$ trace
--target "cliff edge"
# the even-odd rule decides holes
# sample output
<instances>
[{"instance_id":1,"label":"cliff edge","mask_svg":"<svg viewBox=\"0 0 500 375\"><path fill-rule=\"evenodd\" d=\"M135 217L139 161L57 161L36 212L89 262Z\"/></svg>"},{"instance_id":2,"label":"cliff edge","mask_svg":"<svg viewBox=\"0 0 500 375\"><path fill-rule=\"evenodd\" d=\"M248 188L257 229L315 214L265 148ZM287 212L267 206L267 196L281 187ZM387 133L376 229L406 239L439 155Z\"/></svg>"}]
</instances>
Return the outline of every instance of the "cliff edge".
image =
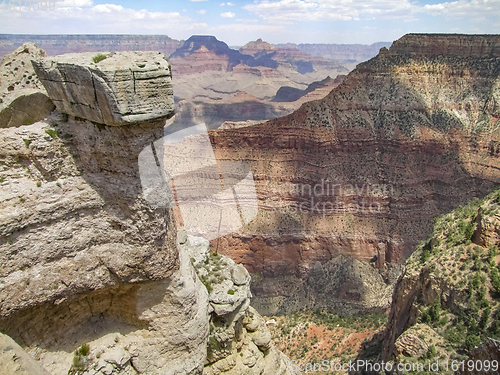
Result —
<instances>
[{"instance_id":1,"label":"cliff edge","mask_svg":"<svg viewBox=\"0 0 500 375\"><path fill-rule=\"evenodd\" d=\"M200 247L177 235L177 227L171 209L150 206L144 196L138 162L139 154L147 147L161 156L165 119L173 114L173 97L170 84L170 67L164 55L156 53L117 53L101 61L88 63L88 53L80 66L78 55L55 57L33 63L57 109L40 122L1 129L0 162L0 329L1 335L0 374L26 373L33 374L146 374L150 375L220 373L208 365L226 358L232 351L207 360L211 322L217 313L221 322L230 315L239 327L243 318L249 314L249 275L241 271L234 287L236 299L225 291L223 311L216 310L211 303L220 303L220 296L211 296L198 277L190 258ZM287 373L286 358L258 335L254 339L246 338L232 357L253 343L262 349L250 352L254 363L246 361L244 366L251 367L256 364L267 374ZM224 335L226 348L233 346L233 335ZM121 65L113 74L113 64Z\"/></svg>"}]
</instances>

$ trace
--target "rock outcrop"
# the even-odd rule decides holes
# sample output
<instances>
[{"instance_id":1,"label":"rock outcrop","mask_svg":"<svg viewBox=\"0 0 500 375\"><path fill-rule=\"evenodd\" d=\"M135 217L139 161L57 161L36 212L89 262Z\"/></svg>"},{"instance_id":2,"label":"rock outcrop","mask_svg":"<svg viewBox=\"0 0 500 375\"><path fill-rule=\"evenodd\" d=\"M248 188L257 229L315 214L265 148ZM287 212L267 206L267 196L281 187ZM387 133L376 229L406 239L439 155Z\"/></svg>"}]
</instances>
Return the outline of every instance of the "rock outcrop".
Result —
<instances>
[{"instance_id":1,"label":"rock outcrop","mask_svg":"<svg viewBox=\"0 0 500 375\"><path fill-rule=\"evenodd\" d=\"M176 229L169 210L149 206L144 199L139 176L138 155L144 148L163 136L164 119L143 122L138 125L114 126L95 125L86 120L65 116L55 112L49 118L28 126L4 129L2 135L1 159L3 163L0 213L1 221L0 331L10 336L38 360L52 374L66 374L74 362L74 350L83 344L90 343L89 361L100 356L103 373L125 373L132 367L143 373L201 372L206 354L206 338L200 332L208 332L208 317L206 295L200 294L200 282L181 268L175 240ZM179 362L167 363L162 353L168 353ZM172 326L178 327L181 332L173 333ZM119 348L116 342L122 342L125 346ZM187 354L186 347L194 348Z\"/></svg>"},{"instance_id":2,"label":"rock outcrop","mask_svg":"<svg viewBox=\"0 0 500 375\"><path fill-rule=\"evenodd\" d=\"M476 366L472 366L470 371L468 365L466 370L461 368L454 374L461 375L479 375L488 372L494 375L500 374L500 369L487 371L483 368L479 369L479 363L486 366L486 363L491 363L492 360L498 360L500 357L500 341L491 339L488 339L478 347L473 350L465 361L466 364L472 363L477 364Z\"/></svg>"},{"instance_id":3,"label":"rock outcrop","mask_svg":"<svg viewBox=\"0 0 500 375\"><path fill-rule=\"evenodd\" d=\"M136 123L171 116L174 109L173 91L171 81L171 69L165 55L159 52L122 52L116 53L95 54L91 53L77 54L68 54L33 62L33 66L59 112L82 118L105 125L115 126L127 123Z\"/></svg>"},{"instance_id":4,"label":"rock outcrop","mask_svg":"<svg viewBox=\"0 0 500 375\"><path fill-rule=\"evenodd\" d=\"M0 78L0 127L14 127L24 125L28 125L46 118L55 109L54 105L48 96L43 86L34 71L31 64L31 60L39 60L46 56L45 52L32 43L25 43L10 54L5 55L0 62L0 66L2 70L2 74Z\"/></svg>"},{"instance_id":5,"label":"rock outcrop","mask_svg":"<svg viewBox=\"0 0 500 375\"><path fill-rule=\"evenodd\" d=\"M254 291L255 296L274 298L276 310L294 295L299 285L308 278L317 262L324 264L341 254L366 262L371 262L385 274L385 265L401 262L409 256L417 243L430 233L432 218L476 197L484 196L500 183L500 174L496 166L498 162L500 103L499 79L500 59L496 56L444 54L411 58L406 49L400 54L398 45L414 45L406 39L416 40L414 35L402 37L389 51L384 51L375 58L359 65L347 78L324 99L306 103L291 115L254 126L235 129L214 130L211 134L216 156L221 160L244 160L252 166L259 202L259 213L252 223L220 241L222 253L245 265L249 271L274 280L271 288ZM450 44L461 43L458 36L427 35L422 37L416 48L420 52L420 44L427 43L427 49L434 50L433 43L441 44L444 37ZM477 45L483 45L483 36L466 36ZM499 36L490 36L487 40L498 40ZM316 294L310 293L309 298L314 301Z\"/></svg>"},{"instance_id":6,"label":"rock outcrop","mask_svg":"<svg viewBox=\"0 0 500 375\"><path fill-rule=\"evenodd\" d=\"M250 306L251 293L250 288L250 276L247 270L241 265L237 264L229 258L212 252L209 248L209 241L188 235L185 239L185 245L189 250L190 259L198 275L209 292L210 314L210 335L209 333L207 359L203 374L208 375L214 375L225 374L229 375L252 374L286 375L290 374L289 365L290 360L282 353L275 348L271 341L271 335L262 316Z\"/></svg>"},{"instance_id":7,"label":"rock outcrop","mask_svg":"<svg viewBox=\"0 0 500 375\"><path fill-rule=\"evenodd\" d=\"M420 243L405 264L404 271L396 285L380 354L377 360L399 362L404 356L406 361L417 362L430 358L434 361L451 359L458 363L466 359L456 354L463 353L468 354L470 360L498 360L498 342L489 338L500 338L500 315L497 308L500 288L498 247L500 240L486 244L473 242L482 238L491 238L488 234L494 233L499 224L498 212L500 191L496 190L482 200L478 199L434 220L434 230L430 238Z\"/></svg>"},{"instance_id":8,"label":"rock outcrop","mask_svg":"<svg viewBox=\"0 0 500 375\"><path fill-rule=\"evenodd\" d=\"M239 49L242 54L254 56L252 57L256 58L274 52L277 48L271 44L266 42L259 38L255 41L251 41L244 46Z\"/></svg>"},{"instance_id":9,"label":"rock outcrop","mask_svg":"<svg viewBox=\"0 0 500 375\"><path fill-rule=\"evenodd\" d=\"M154 73L150 89L142 87L140 96L152 98L163 112L140 114L148 121L130 122L130 118L115 116L110 126L94 122L97 110L76 112L86 119L55 111L47 118L30 125L2 129L0 160L3 167L0 171L0 330L0 374L94 374L200 375L205 372L218 373L217 368L209 366L232 356L232 361L241 351L219 353L217 359L207 350L211 325L233 320L233 325L219 327L223 335L225 348L236 348L235 328L249 314L250 278L244 267L227 258L214 265L209 261L199 277L194 268L207 260L208 241L186 236L182 230L177 237L177 226L171 209L151 205L141 183L139 157L145 149L162 156L165 118L173 114L167 110L174 97L167 91L157 97ZM253 345L258 348L238 369L259 369L259 374L286 374L287 358L270 344L268 331L259 326L259 334L248 335L238 349ZM54 84L48 95L59 95L58 108L68 108L71 95L83 102L67 84L77 82L81 74L90 71L83 55L83 65L77 65L78 55L61 57L74 61L57 70L65 80ZM96 95L107 102L128 91L130 81L114 81L108 84L109 89L116 82L124 83L124 90L104 90ZM200 278L223 278L209 293ZM162 78L169 63L161 57L160 67L146 72L160 71ZM104 77L113 77L111 62L108 69L91 71L96 77L104 70ZM46 77L52 68L41 63L37 68L49 70L40 74ZM83 93L92 92L93 88L83 84L79 87ZM131 60L126 63L136 65L144 62Z\"/></svg>"}]
</instances>

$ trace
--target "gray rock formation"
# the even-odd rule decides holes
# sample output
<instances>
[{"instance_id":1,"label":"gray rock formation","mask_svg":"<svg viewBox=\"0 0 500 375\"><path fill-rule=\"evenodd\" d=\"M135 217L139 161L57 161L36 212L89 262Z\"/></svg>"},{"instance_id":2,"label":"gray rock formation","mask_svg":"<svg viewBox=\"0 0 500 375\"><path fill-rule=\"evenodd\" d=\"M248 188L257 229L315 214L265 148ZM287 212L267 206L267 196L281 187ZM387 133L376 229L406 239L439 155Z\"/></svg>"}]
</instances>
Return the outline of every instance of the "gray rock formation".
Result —
<instances>
[{"instance_id":1,"label":"gray rock formation","mask_svg":"<svg viewBox=\"0 0 500 375\"><path fill-rule=\"evenodd\" d=\"M46 56L45 52L32 43L26 43L9 54L4 56L0 62L2 73L0 79L0 127L15 127L25 125L32 124L45 118L53 111L55 107L32 68L31 60L35 60L40 59Z\"/></svg>"},{"instance_id":2,"label":"gray rock formation","mask_svg":"<svg viewBox=\"0 0 500 375\"><path fill-rule=\"evenodd\" d=\"M114 53L99 54L103 60L99 61L99 55L94 53L72 54L61 55L38 61L33 60L33 67L59 111L73 116L82 118L102 124L114 126L151 120L171 116L174 108L174 103L170 65L165 55L159 52L120 52Z\"/></svg>"},{"instance_id":3,"label":"gray rock formation","mask_svg":"<svg viewBox=\"0 0 500 375\"><path fill-rule=\"evenodd\" d=\"M271 335L262 316L250 306L251 295L250 288L250 276L245 268L227 257L213 253L209 249L209 241L197 237L187 236L186 246L190 249L191 262L194 266L197 273L209 292L210 313L210 330L206 363L203 375L216 375L220 374L233 375L249 374L278 375L291 374L288 365L291 360L273 346L271 340Z\"/></svg>"},{"instance_id":4,"label":"gray rock formation","mask_svg":"<svg viewBox=\"0 0 500 375\"><path fill-rule=\"evenodd\" d=\"M35 360L30 356L13 340L9 337L0 333L0 374L33 375L49 375L49 373Z\"/></svg>"},{"instance_id":5,"label":"gray rock formation","mask_svg":"<svg viewBox=\"0 0 500 375\"><path fill-rule=\"evenodd\" d=\"M182 230L177 238L176 221L170 209L153 207L146 202L140 181L138 159L140 153L152 144L161 145L165 121L145 112L146 121L126 126L105 126L54 111L47 119L28 125L1 129L0 146L0 276L0 332L8 336L0 336L0 375L27 374L146 375L199 375L212 369L209 364L235 360L234 374L282 374L287 364L287 358L271 346L269 334L262 325L250 335L243 335L243 318L249 314L250 293L248 272L229 259L211 256L207 241L187 236ZM226 349L218 354L207 349L211 326L216 324ZM66 70L65 82L78 82L78 73L86 70L75 65L73 72ZM157 80L152 78L150 92L143 85L139 97L154 97ZM169 116L170 94L158 107L162 109L161 117ZM214 279L209 294L195 271L196 264L203 281ZM62 83L58 86L66 96L71 90ZM59 107L68 108L67 96L60 100ZM110 100L119 90L105 93ZM82 85L83 95L91 87ZM225 320L229 325L218 327Z\"/></svg>"}]
</instances>

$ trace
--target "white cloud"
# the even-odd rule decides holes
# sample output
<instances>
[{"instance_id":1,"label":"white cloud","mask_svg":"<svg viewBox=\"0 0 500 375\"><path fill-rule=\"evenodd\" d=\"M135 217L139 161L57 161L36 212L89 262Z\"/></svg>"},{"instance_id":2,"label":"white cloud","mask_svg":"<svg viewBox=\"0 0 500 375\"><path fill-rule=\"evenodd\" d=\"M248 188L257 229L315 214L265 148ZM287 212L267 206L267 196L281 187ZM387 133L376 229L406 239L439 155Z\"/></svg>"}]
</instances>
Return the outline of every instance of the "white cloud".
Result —
<instances>
[{"instance_id":1,"label":"white cloud","mask_svg":"<svg viewBox=\"0 0 500 375\"><path fill-rule=\"evenodd\" d=\"M226 13L221 13L220 16L224 18L231 18L235 16L235 13L231 12L224 12Z\"/></svg>"},{"instance_id":2,"label":"white cloud","mask_svg":"<svg viewBox=\"0 0 500 375\"><path fill-rule=\"evenodd\" d=\"M362 18L400 18L409 17L417 7L408 0L344 0L340 1L336 0L279 0L275 1L265 0L253 3L243 6L244 9L256 14L263 19L270 22L290 23L296 21L313 21L358 20Z\"/></svg>"},{"instance_id":3,"label":"white cloud","mask_svg":"<svg viewBox=\"0 0 500 375\"><path fill-rule=\"evenodd\" d=\"M427 13L434 15L443 15L447 17L456 18L464 17L473 18L480 18L495 15L500 17L500 0L460 0L453 2L448 2L437 4L426 4L421 11Z\"/></svg>"},{"instance_id":4,"label":"white cloud","mask_svg":"<svg viewBox=\"0 0 500 375\"><path fill-rule=\"evenodd\" d=\"M101 4L93 7L93 11L101 13L106 13L119 12L123 10L123 7L119 5L109 4Z\"/></svg>"},{"instance_id":5,"label":"white cloud","mask_svg":"<svg viewBox=\"0 0 500 375\"><path fill-rule=\"evenodd\" d=\"M228 3L222 3L219 5L223 6L227 5L228 6L235 6L235 4L230 2L226 2Z\"/></svg>"},{"instance_id":6,"label":"white cloud","mask_svg":"<svg viewBox=\"0 0 500 375\"><path fill-rule=\"evenodd\" d=\"M207 0L191 0L190 1L194 2L198 2L209 1Z\"/></svg>"},{"instance_id":7,"label":"white cloud","mask_svg":"<svg viewBox=\"0 0 500 375\"><path fill-rule=\"evenodd\" d=\"M56 8L63 7L89 7L93 5L93 1L91 0L62 0L60 1L55 1L55 4Z\"/></svg>"},{"instance_id":8,"label":"white cloud","mask_svg":"<svg viewBox=\"0 0 500 375\"><path fill-rule=\"evenodd\" d=\"M11 12L7 18L0 8L0 33L27 33L26 25L29 25L29 32L35 34L55 33L60 34L165 34L173 38L182 39L192 33L205 33L209 26L205 23L198 23L194 20L177 12L151 12L145 9L139 10L131 9L115 4L100 4L93 6L87 6L93 3L85 0L66 0L56 3L55 11L33 12ZM60 6L63 2L66 6Z\"/></svg>"},{"instance_id":9,"label":"white cloud","mask_svg":"<svg viewBox=\"0 0 500 375\"><path fill-rule=\"evenodd\" d=\"M204 9L199 10L195 11L199 14L206 14L207 11Z\"/></svg>"},{"instance_id":10,"label":"white cloud","mask_svg":"<svg viewBox=\"0 0 500 375\"><path fill-rule=\"evenodd\" d=\"M461 17L474 18L495 15L500 16L500 0L460 0L435 4L429 4L422 6L411 0L278 0L259 0L242 7L246 10L255 14L267 22L291 23L299 21L329 21L342 20L346 21L357 20L388 19L406 21L415 21L414 14L425 13L433 15L442 15L446 17Z\"/></svg>"}]
</instances>

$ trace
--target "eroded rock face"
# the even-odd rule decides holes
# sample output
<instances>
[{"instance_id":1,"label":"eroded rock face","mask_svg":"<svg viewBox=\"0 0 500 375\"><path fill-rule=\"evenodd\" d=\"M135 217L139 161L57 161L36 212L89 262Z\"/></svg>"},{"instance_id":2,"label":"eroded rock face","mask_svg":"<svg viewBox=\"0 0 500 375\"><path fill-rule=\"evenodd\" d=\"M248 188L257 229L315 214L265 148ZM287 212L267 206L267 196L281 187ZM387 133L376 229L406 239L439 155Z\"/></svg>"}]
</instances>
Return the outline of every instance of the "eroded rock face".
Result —
<instances>
[{"instance_id":1,"label":"eroded rock face","mask_svg":"<svg viewBox=\"0 0 500 375\"><path fill-rule=\"evenodd\" d=\"M399 263L409 256L416 244L430 233L432 218L470 200L475 196L484 196L500 183L500 175L494 166L498 163L500 103L499 79L500 59L495 55L493 46L487 54L473 49L461 56L456 48L441 49L444 40L449 46L462 44L462 39L473 40L473 45L496 45L500 37L428 35L420 38L410 35L402 38L388 51L359 66L324 99L306 103L291 115L250 127L211 131L216 157L222 160L244 160L251 165L259 201L259 213L254 221L238 232L224 237L220 242L221 252L246 266L250 273L282 282L254 292L255 296L273 298L275 307L284 306L313 271L317 261L323 264L342 254L367 262L384 271L384 263ZM426 55L425 51L439 49L443 53ZM411 58L408 49L415 45L415 58ZM312 292L308 297L315 301L317 295Z\"/></svg>"},{"instance_id":2,"label":"eroded rock face","mask_svg":"<svg viewBox=\"0 0 500 375\"><path fill-rule=\"evenodd\" d=\"M144 198L139 173L138 157L144 148L163 137L165 121L161 119L116 127L97 124L60 114L56 111L45 120L30 125L2 129L0 158L3 167L1 171L0 238L0 331L10 336L30 354L51 374L66 374L77 365L93 374L201 374L205 360L209 318L207 294L196 275L183 248L177 248L175 222L169 209L151 207ZM89 349L75 361L75 350L88 343ZM66 70L69 83L78 80ZM166 100L165 109L174 98L171 94ZM74 67L77 72L84 68Z\"/></svg>"},{"instance_id":3,"label":"eroded rock face","mask_svg":"<svg viewBox=\"0 0 500 375\"><path fill-rule=\"evenodd\" d=\"M2 158L3 162L0 215L2 272L0 282L0 330L25 347L33 348L32 354L45 365L51 374L66 374L72 362L73 351L83 343L91 342L91 353L98 349L98 339L106 332L119 333L119 340L131 333L143 346L126 348L131 356L129 364L135 363L147 373L154 373L168 366L167 362L156 361L158 353L168 352L181 359L186 345L194 347L193 353L204 347L204 337L199 335L207 325L206 306L191 275L191 289L184 271L179 271L179 257L175 241L175 225L168 210L151 208L144 200L138 172L137 156L145 146L163 136L163 121L144 123L140 126L98 127L86 121L66 120L56 113L45 121L22 127L5 129L2 134ZM185 324L189 338L180 343L182 336L168 337L172 324L181 328ZM203 364L203 356L197 353L198 363L192 363L191 372ZM205 318L199 310L205 308ZM149 345L151 352L144 351Z\"/></svg>"},{"instance_id":4,"label":"eroded rock face","mask_svg":"<svg viewBox=\"0 0 500 375\"><path fill-rule=\"evenodd\" d=\"M209 292L208 298L210 306L210 331L208 342L207 358L203 374L208 375L228 374L235 375L246 374L279 375L290 374L288 366L290 361L284 354L276 349L271 341L271 335L262 316L254 309L249 306L252 295L250 291L250 276L244 267L235 263L230 258L216 254L209 250L209 241L188 235L186 241L191 261L198 275Z\"/></svg>"},{"instance_id":5,"label":"eroded rock face","mask_svg":"<svg viewBox=\"0 0 500 375\"><path fill-rule=\"evenodd\" d=\"M10 54L5 55L0 62L0 67L2 74L0 81L0 128L15 127L23 125L28 125L41 120L45 118L54 110L55 106L49 98L43 86L36 75L32 67L31 60L38 60L46 56L45 52L32 43L25 43Z\"/></svg>"},{"instance_id":6,"label":"eroded rock face","mask_svg":"<svg viewBox=\"0 0 500 375\"><path fill-rule=\"evenodd\" d=\"M477 348L473 349L469 356L465 361L466 364L468 361L472 361L475 363L479 362L484 364L486 360L487 361L498 360L500 357L500 341L489 338L479 346ZM478 375L485 372L483 368L480 371L475 368L471 372L468 367L463 370L461 368L454 374L461 375ZM489 373L496 375L500 374L500 370L490 370Z\"/></svg>"},{"instance_id":7,"label":"eroded rock face","mask_svg":"<svg viewBox=\"0 0 500 375\"><path fill-rule=\"evenodd\" d=\"M30 356L13 340L9 337L0 333L0 373L14 375L49 375L49 373L36 361Z\"/></svg>"},{"instance_id":8,"label":"eroded rock face","mask_svg":"<svg viewBox=\"0 0 500 375\"><path fill-rule=\"evenodd\" d=\"M409 34L393 43L389 50L391 55L406 55L413 58L419 57L423 57L427 58L441 55L456 56L462 58L496 58L500 57L500 41L497 35L468 35L428 34Z\"/></svg>"},{"instance_id":9,"label":"eroded rock face","mask_svg":"<svg viewBox=\"0 0 500 375\"><path fill-rule=\"evenodd\" d=\"M174 104L170 65L163 53L157 52L120 52L102 54L104 60L98 61L95 53L69 54L48 58L41 61L33 61L33 67L59 111L77 117L83 118L97 123L115 126L152 120L168 117L173 114Z\"/></svg>"}]
</instances>

